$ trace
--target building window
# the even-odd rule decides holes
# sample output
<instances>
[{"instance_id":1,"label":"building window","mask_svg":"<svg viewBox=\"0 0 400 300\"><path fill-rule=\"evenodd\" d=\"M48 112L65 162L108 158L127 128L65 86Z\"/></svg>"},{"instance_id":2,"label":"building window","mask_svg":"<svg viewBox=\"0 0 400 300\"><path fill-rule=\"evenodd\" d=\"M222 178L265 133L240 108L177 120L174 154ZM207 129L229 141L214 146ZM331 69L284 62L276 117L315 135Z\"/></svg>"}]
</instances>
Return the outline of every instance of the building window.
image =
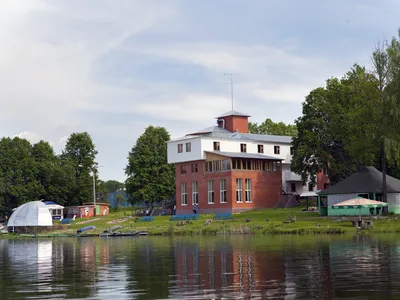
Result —
<instances>
[{"instance_id":1,"label":"building window","mask_svg":"<svg viewBox=\"0 0 400 300\"><path fill-rule=\"evenodd\" d=\"M274 146L274 154L280 154L280 146Z\"/></svg>"},{"instance_id":2,"label":"building window","mask_svg":"<svg viewBox=\"0 0 400 300\"><path fill-rule=\"evenodd\" d=\"M258 145L258 153L264 153L264 146L262 145Z\"/></svg>"},{"instance_id":3,"label":"building window","mask_svg":"<svg viewBox=\"0 0 400 300\"><path fill-rule=\"evenodd\" d=\"M227 171L231 169L231 161L229 160L219 160L215 161L209 161L205 163L205 170L206 172L223 171Z\"/></svg>"},{"instance_id":4,"label":"building window","mask_svg":"<svg viewBox=\"0 0 400 300\"><path fill-rule=\"evenodd\" d=\"M214 204L214 191L213 180L209 180L208 183L208 204Z\"/></svg>"},{"instance_id":5,"label":"building window","mask_svg":"<svg viewBox=\"0 0 400 300\"><path fill-rule=\"evenodd\" d=\"M308 186L308 191L313 191L314 189L314 185L311 183L309 183Z\"/></svg>"},{"instance_id":6,"label":"building window","mask_svg":"<svg viewBox=\"0 0 400 300\"><path fill-rule=\"evenodd\" d=\"M196 164L191 164L191 172L193 173L197 173L198 171L198 165Z\"/></svg>"},{"instance_id":7,"label":"building window","mask_svg":"<svg viewBox=\"0 0 400 300\"><path fill-rule=\"evenodd\" d=\"M183 151L183 144L179 144L177 145L178 153L182 153Z\"/></svg>"},{"instance_id":8,"label":"building window","mask_svg":"<svg viewBox=\"0 0 400 300\"><path fill-rule=\"evenodd\" d=\"M240 151L243 152L247 152L246 144L240 144Z\"/></svg>"},{"instance_id":9,"label":"building window","mask_svg":"<svg viewBox=\"0 0 400 300\"><path fill-rule=\"evenodd\" d=\"M296 192L296 184L295 183L291 183L291 192Z\"/></svg>"},{"instance_id":10,"label":"building window","mask_svg":"<svg viewBox=\"0 0 400 300\"><path fill-rule=\"evenodd\" d=\"M226 179L220 179L220 203L225 203L227 202L226 185Z\"/></svg>"},{"instance_id":11,"label":"building window","mask_svg":"<svg viewBox=\"0 0 400 300\"><path fill-rule=\"evenodd\" d=\"M246 197L245 201L248 203L252 202L252 180L250 179L245 179L245 186L246 184L245 197Z\"/></svg>"},{"instance_id":12,"label":"building window","mask_svg":"<svg viewBox=\"0 0 400 300\"><path fill-rule=\"evenodd\" d=\"M294 151L293 147L290 147L290 155L294 155Z\"/></svg>"},{"instance_id":13,"label":"building window","mask_svg":"<svg viewBox=\"0 0 400 300\"><path fill-rule=\"evenodd\" d=\"M241 203L243 202L242 197L242 180L241 178L237 178L236 181L236 202Z\"/></svg>"},{"instance_id":14,"label":"building window","mask_svg":"<svg viewBox=\"0 0 400 300\"><path fill-rule=\"evenodd\" d=\"M183 206L187 205L187 198L186 183L182 183L181 186L181 205Z\"/></svg>"},{"instance_id":15,"label":"building window","mask_svg":"<svg viewBox=\"0 0 400 300\"><path fill-rule=\"evenodd\" d=\"M214 151L219 151L220 149L220 142L213 142L213 147Z\"/></svg>"},{"instance_id":16,"label":"building window","mask_svg":"<svg viewBox=\"0 0 400 300\"><path fill-rule=\"evenodd\" d=\"M187 142L189 143L186 143L185 147L186 145L186 152L191 152L191 142Z\"/></svg>"},{"instance_id":17,"label":"building window","mask_svg":"<svg viewBox=\"0 0 400 300\"><path fill-rule=\"evenodd\" d=\"M195 181L193 182L192 183L192 204L194 205L198 205L198 183L199 182Z\"/></svg>"},{"instance_id":18,"label":"building window","mask_svg":"<svg viewBox=\"0 0 400 300\"><path fill-rule=\"evenodd\" d=\"M182 175L187 174L187 169L186 165L182 165L181 167L180 165L180 172Z\"/></svg>"}]
</instances>

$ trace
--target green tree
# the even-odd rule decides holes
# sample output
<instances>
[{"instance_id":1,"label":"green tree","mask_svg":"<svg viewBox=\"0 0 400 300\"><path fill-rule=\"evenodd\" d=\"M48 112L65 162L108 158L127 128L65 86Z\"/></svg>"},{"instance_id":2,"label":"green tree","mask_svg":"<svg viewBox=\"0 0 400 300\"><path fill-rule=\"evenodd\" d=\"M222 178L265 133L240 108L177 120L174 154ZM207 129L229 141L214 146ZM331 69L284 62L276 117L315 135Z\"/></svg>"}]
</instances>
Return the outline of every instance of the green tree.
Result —
<instances>
[{"instance_id":1,"label":"green tree","mask_svg":"<svg viewBox=\"0 0 400 300\"><path fill-rule=\"evenodd\" d=\"M75 171L75 183L73 187L69 192L69 196L68 205L80 205L84 202L88 201L92 201L93 185L91 172L93 171L97 175L97 164L95 160L97 153L95 146L90 135L86 132L80 133L73 133L68 139L64 150L61 156L64 165L68 165L68 167L73 167Z\"/></svg>"},{"instance_id":2,"label":"green tree","mask_svg":"<svg viewBox=\"0 0 400 300\"><path fill-rule=\"evenodd\" d=\"M139 138L129 153L127 166L125 172L128 177L125 183L130 202L132 203L142 201L147 201L151 203L155 201L169 198L175 194L175 173L174 166L167 163L167 143L170 139L170 135L166 129L161 127L148 126L143 134Z\"/></svg>"},{"instance_id":3,"label":"green tree","mask_svg":"<svg viewBox=\"0 0 400 300\"><path fill-rule=\"evenodd\" d=\"M267 118L263 123L259 124L251 122L249 122L249 133L258 134L278 135L285 136L294 136L297 134L297 130L296 125L292 124L286 124L283 122L274 123L271 119Z\"/></svg>"},{"instance_id":4,"label":"green tree","mask_svg":"<svg viewBox=\"0 0 400 300\"><path fill-rule=\"evenodd\" d=\"M343 179L353 173L362 165L373 165L379 150L376 141L376 128L378 117L374 108L377 104L378 98L376 78L359 65L355 65L342 79L332 78L326 81L326 88L317 88L310 93L303 104L303 114L296 121L298 133L293 139L293 146L295 151L292 161L292 170L302 175L303 181L311 180L315 185L316 173L322 169L327 169L330 179L333 184Z\"/></svg>"},{"instance_id":5,"label":"green tree","mask_svg":"<svg viewBox=\"0 0 400 300\"><path fill-rule=\"evenodd\" d=\"M124 189L125 185L124 183L114 180L109 180L105 182L104 181L104 185L108 193L111 193Z\"/></svg>"},{"instance_id":6,"label":"green tree","mask_svg":"<svg viewBox=\"0 0 400 300\"><path fill-rule=\"evenodd\" d=\"M118 193L117 195L116 193L115 200L115 205L117 209L123 206L127 203L126 199L122 193Z\"/></svg>"},{"instance_id":7,"label":"green tree","mask_svg":"<svg viewBox=\"0 0 400 300\"><path fill-rule=\"evenodd\" d=\"M38 200L41 193L41 187L39 181L37 180L39 171L38 166L32 155L32 146L27 140L16 137L14 138L4 138L0 140L0 175L1 183L0 185L2 189L0 192L0 209L3 214L9 214L13 208L29 201Z\"/></svg>"},{"instance_id":8,"label":"green tree","mask_svg":"<svg viewBox=\"0 0 400 300\"><path fill-rule=\"evenodd\" d=\"M383 177L383 200L387 202L386 183L387 164L389 164L389 169L393 169L396 166L400 166L400 112L399 110L400 104L400 29L399 28L397 38L393 37L390 44L386 42L378 45L372 54L373 70L378 82L377 88L379 92L379 104L376 109L380 112L380 118L376 134L379 139L379 143L381 152L381 165Z\"/></svg>"}]
</instances>

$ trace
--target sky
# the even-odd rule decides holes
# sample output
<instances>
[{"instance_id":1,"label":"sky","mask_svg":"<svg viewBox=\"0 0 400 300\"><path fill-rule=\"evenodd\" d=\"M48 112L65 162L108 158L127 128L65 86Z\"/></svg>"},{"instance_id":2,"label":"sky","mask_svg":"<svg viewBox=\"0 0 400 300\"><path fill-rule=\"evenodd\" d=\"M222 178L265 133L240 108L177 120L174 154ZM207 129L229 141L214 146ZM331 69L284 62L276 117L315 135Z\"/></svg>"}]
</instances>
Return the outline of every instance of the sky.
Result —
<instances>
[{"instance_id":1,"label":"sky","mask_svg":"<svg viewBox=\"0 0 400 300\"><path fill-rule=\"evenodd\" d=\"M306 95L313 89L324 85L326 79L343 75L355 63L371 67L370 57L375 44L397 34L400 1L394 0L302 0L150 0L0 0L0 136L20 136L34 143L42 139L51 143L57 153L61 152L69 135L74 132L88 131L96 145L101 180L125 180L124 170L129 152L148 125L163 126L170 132L172 139L215 124L215 117L231 110L230 78L224 73L233 73L235 110L251 115L250 121L261 122L267 118L291 123L301 115L301 105Z\"/></svg>"}]
</instances>

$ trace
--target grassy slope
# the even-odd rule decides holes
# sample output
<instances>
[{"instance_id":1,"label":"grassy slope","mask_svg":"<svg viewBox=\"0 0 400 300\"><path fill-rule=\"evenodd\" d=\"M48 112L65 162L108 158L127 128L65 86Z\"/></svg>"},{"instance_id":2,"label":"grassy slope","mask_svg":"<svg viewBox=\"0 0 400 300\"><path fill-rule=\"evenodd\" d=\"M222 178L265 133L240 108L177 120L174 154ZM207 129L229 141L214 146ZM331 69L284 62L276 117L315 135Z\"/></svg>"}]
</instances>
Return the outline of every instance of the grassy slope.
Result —
<instances>
[{"instance_id":1,"label":"grassy slope","mask_svg":"<svg viewBox=\"0 0 400 300\"><path fill-rule=\"evenodd\" d=\"M130 216L132 211L126 210L110 213L110 215L86 224L76 224L83 220L77 220L65 230L59 230L56 232L74 233L78 229L84 226L91 225L96 226L96 230L89 231L92 233L99 233L111 226L120 225L124 226L123 232L135 230L144 230L149 232L149 234L172 234L176 235L197 234L211 234L224 233L228 234L243 233L269 233L273 234L298 233L337 233L355 229L351 227L350 222L344 223L333 222L328 218L320 218L317 213L306 212L302 212L300 208L292 208L290 209L268 209L251 211L239 214L233 215L233 220L223 221L214 221L209 225L205 225L205 220L212 219L213 215L200 215L200 220L192 221L188 224L181 226L177 226L177 222L169 222L169 216L156 216L154 222L134 222L133 218L118 224L107 224L107 221ZM287 220L288 215L296 215L297 222L287 224L282 222ZM250 219L251 221L247 223L245 219Z\"/></svg>"},{"instance_id":2,"label":"grassy slope","mask_svg":"<svg viewBox=\"0 0 400 300\"><path fill-rule=\"evenodd\" d=\"M293 234L316 233L322 234L331 233L354 233L358 230L352 226L350 221L343 221L339 222L327 217L320 217L318 213L306 212L301 211L301 208L280 209L272 209L256 210L233 215L233 220L221 221L214 221L209 225L205 225L205 220L212 219L213 215L200 215L200 220L192 221L188 224L181 226L177 226L177 222L169 222L169 216L156 216L154 222L134 222L134 219L129 219L121 223L113 224L108 224L106 222L122 218L126 218L132 215L132 211L127 209L116 212L111 212L110 215L92 221L85 224L79 224L80 222L92 219L78 219L72 223L54 231L51 233L58 234L74 234L80 228L91 225L97 226L95 230L88 231L87 233L100 233L111 226L118 225L122 225L125 227L120 232L130 232L136 230L142 230L154 235L166 235L170 234L175 235L238 234L256 233L265 234ZM400 220L393 218L385 218L387 219L374 220L374 228L368 232L382 233L380 232L391 233L400 232ZM297 220L295 223L283 223L288 220L288 215L295 215ZM250 222L245 221L250 218Z\"/></svg>"}]
</instances>

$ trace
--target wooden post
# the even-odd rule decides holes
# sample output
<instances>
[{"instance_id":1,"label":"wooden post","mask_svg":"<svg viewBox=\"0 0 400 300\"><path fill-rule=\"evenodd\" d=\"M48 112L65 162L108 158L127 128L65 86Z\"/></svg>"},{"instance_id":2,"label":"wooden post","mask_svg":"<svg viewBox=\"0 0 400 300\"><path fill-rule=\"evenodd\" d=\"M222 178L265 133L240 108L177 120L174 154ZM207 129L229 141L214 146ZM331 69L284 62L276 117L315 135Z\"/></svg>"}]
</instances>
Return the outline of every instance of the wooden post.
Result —
<instances>
[{"instance_id":1,"label":"wooden post","mask_svg":"<svg viewBox=\"0 0 400 300\"><path fill-rule=\"evenodd\" d=\"M321 211L320 210L321 206L320 201L320 195L318 195L318 210L320 215L321 215Z\"/></svg>"}]
</instances>

